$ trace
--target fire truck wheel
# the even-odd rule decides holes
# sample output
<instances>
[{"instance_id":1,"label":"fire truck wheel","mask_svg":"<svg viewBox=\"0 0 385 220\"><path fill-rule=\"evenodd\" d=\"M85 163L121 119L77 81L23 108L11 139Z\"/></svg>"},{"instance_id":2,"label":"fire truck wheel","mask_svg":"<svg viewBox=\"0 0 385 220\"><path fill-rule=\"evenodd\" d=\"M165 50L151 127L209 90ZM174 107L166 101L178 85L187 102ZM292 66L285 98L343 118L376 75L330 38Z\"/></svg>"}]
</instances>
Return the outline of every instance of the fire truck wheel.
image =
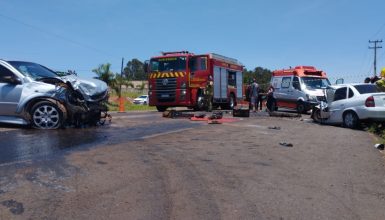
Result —
<instances>
[{"instance_id":1,"label":"fire truck wheel","mask_svg":"<svg viewBox=\"0 0 385 220\"><path fill-rule=\"evenodd\" d=\"M156 106L156 108L158 111L159 112L163 112L169 107L165 106Z\"/></svg>"},{"instance_id":2,"label":"fire truck wheel","mask_svg":"<svg viewBox=\"0 0 385 220\"><path fill-rule=\"evenodd\" d=\"M197 100L196 105L194 108L195 111L199 111L204 110L205 104L205 99L202 93L200 91L197 96Z\"/></svg>"},{"instance_id":3,"label":"fire truck wheel","mask_svg":"<svg viewBox=\"0 0 385 220\"><path fill-rule=\"evenodd\" d=\"M236 106L235 98L233 94L232 95L231 93L230 98L228 105L228 109L231 110L235 107L233 106Z\"/></svg>"}]
</instances>

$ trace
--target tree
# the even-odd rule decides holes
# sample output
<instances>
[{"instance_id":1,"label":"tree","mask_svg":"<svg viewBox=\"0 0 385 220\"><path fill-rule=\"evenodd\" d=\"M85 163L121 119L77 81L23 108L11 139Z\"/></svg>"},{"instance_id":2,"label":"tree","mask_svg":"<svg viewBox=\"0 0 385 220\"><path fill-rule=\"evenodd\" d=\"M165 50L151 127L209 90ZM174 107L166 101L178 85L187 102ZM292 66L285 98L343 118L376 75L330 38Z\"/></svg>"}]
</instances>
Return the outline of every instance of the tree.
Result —
<instances>
[{"instance_id":1,"label":"tree","mask_svg":"<svg viewBox=\"0 0 385 220\"><path fill-rule=\"evenodd\" d=\"M141 84L136 86L136 88L142 92L143 92L144 88L145 90L146 84L147 83L143 82Z\"/></svg>"},{"instance_id":2,"label":"tree","mask_svg":"<svg viewBox=\"0 0 385 220\"><path fill-rule=\"evenodd\" d=\"M110 86L111 83L115 76L114 75L111 71L110 69L111 65L112 64L108 63L106 64L102 64L97 68L92 70L92 72L96 73L98 75L95 78L99 79L105 82Z\"/></svg>"},{"instance_id":3,"label":"tree","mask_svg":"<svg viewBox=\"0 0 385 220\"><path fill-rule=\"evenodd\" d=\"M111 81L110 85L111 89L113 89L120 98L121 94L121 86L123 85L127 87L129 86L133 88L134 86L125 76L121 76L121 74L115 72L114 77Z\"/></svg>"},{"instance_id":4,"label":"tree","mask_svg":"<svg viewBox=\"0 0 385 220\"><path fill-rule=\"evenodd\" d=\"M273 73L269 70L261 67L257 67L252 71L250 71L246 69L245 68L243 72L244 78L244 83L248 84L248 83L252 82L252 79L255 78L261 89L266 90L268 87L269 86L272 74Z\"/></svg>"},{"instance_id":5,"label":"tree","mask_svg":"<svg viewBox=\"0 0 385 220\"><path fill-rule=\"evenodd\" d=\"M124 74L128 79L135 80L146 80L147 78L143 68L143 63L137 59L135 58L130 61L129 61L124 69Z\"/></svg>"}]
</instances>

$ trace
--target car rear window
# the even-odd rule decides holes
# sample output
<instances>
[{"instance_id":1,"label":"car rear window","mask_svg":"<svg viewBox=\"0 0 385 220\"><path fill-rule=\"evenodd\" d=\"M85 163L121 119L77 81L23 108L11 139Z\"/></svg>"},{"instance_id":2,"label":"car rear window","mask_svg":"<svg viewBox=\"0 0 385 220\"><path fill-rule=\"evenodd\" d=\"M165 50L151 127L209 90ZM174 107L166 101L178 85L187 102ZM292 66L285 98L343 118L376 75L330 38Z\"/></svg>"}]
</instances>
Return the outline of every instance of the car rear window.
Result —
<instances>
[{"instance_id":1,"label":"car rear window","mask_svg":"<svg viewBox=\"0 0 385 220\"><path fill-rule=\"evenodd\" d=\"M374 93L381 92L376 85L372 84L369 84L365 85L356 85L354 86L360 94Z\"/></svg>"}]
</instances>

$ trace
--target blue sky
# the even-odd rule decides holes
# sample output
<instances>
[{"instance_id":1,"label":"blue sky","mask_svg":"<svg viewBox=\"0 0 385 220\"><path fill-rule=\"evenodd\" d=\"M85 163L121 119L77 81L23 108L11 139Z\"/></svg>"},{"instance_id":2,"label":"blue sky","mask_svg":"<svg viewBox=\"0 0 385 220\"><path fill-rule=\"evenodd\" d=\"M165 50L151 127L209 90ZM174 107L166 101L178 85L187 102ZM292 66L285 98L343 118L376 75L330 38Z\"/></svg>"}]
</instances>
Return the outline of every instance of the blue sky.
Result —
<instances>
[{"instance_id":1,"label":"blue sky","mask_svg":"<svg viewBox=\"0 0 385 220\"><path fill-rule=\"evenodd\" d=\"M299 65L313 65L327 72L332 81L341 76L349 82L361 82L365 77L373 74L373 50L368 50L369 40L385 39L385 1L381 0L352 1L346 0L184 0L70 0L63 1L53 0L0 0L0 24L2 28L0 35L0 58L10 60L25 60L39 63L56 70L75 69L82 77L91 77L95 75L90 71L103 63L111 63L113 72L120 72L121 60L123 56L126 62L134 57L143 61L164 51L188 50L197 54L212 52L235 58L242 62L248 70L259 66L273 70ZM385 64L385 41L384 48L378 50L377 73Z\"/></svg>"}]
</instances>

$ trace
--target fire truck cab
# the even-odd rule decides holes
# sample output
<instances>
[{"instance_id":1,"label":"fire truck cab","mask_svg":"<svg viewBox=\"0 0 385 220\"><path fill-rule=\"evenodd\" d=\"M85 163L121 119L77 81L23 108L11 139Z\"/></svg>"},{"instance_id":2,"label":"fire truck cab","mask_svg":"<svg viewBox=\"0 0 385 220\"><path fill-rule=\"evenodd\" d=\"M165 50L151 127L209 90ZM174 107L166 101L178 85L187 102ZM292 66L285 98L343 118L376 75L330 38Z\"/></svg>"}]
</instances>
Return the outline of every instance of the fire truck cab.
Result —
<instances>
[{"instance_id":1,"label":"fire truck cab","mask_svg":"<svg viewBox=\"0 0 385 220\"><path fill-rule=\"evenodd\" d=\"M234 59L212 53L208 54L198 55L185 51L179 51L177 52L165 52L160 56L152 57L147 68L149 88L149 106L156 106L158 111L164 111L169 107L188 107L197 110L203 110L206 106L205 96L204 94L207 84L211 79L213 82L213 92L211 101L214 107L219 107L228 109L232 109L236 104L236 100L243 98L243 92L242 88L243 84L243 67L241 63Z\"/></svg>"},{"instance_id":2,"label":"fire truck cab","mask_svg":"<svg viewBox=\"0 0 385 220\"><path fill-rule=\"evenodd\" d=\"M300 113L304 113L311 109L312 105L313 105L319 101L324 100L324 89L331 84L330 83L324 71L318 70L312 66L297 66L297 67L288 69L278 70L274 71L271 80L271 85L275 88L274 95L275 101L272 108L276 110L279 107L295 109Z\"/></svg>"}]
</instances>

